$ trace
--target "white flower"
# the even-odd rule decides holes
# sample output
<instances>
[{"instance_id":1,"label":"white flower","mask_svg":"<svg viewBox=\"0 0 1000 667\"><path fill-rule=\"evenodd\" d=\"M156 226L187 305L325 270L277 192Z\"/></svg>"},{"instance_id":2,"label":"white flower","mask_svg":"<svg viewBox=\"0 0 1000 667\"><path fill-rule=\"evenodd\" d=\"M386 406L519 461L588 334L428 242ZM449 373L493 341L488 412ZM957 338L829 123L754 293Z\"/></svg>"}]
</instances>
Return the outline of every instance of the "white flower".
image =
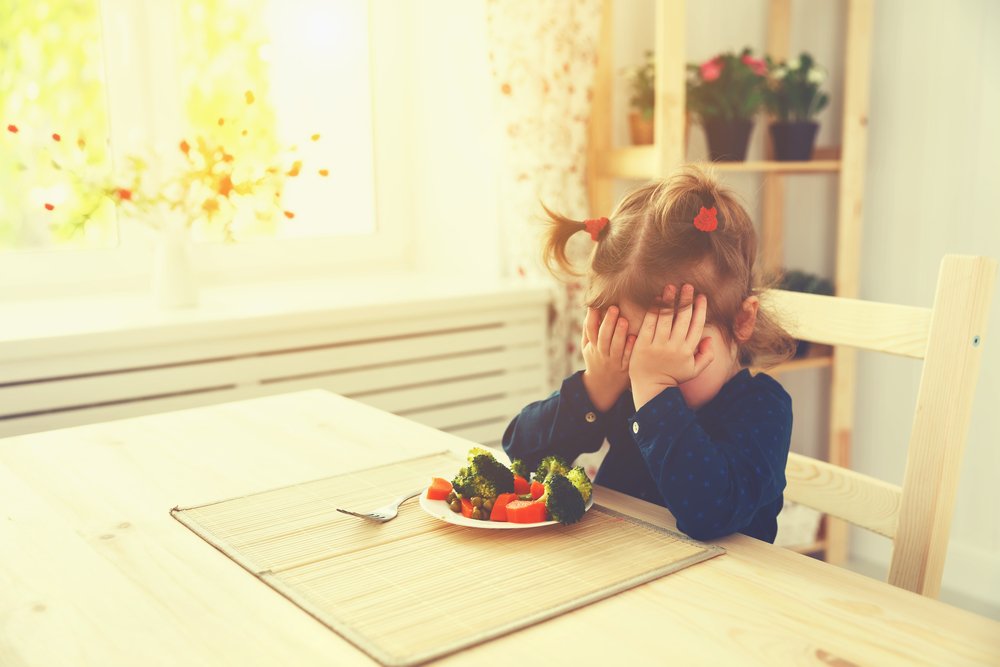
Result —
<instances>
[{"instance_id":1,"label":"white flower","mask_svg":"<svg viewBox=\"0 0 1000 667\"><path fill-rule=\"evenodd\" d=\"M815 84L822 84L826 77L825 71L819 68L814 67L808 72L807 77L808 82Z\"/></svg>"},{"instance_id":2,"label":"white flower","mask_svg":"<svg viewBox=\"0 0 1000 667\"><path fill-rule=\"evenodd\" d=\"M800 58L795 58L789 61L788 61L786 65L788 70L798 70L801 65Z\"/></svg>"},{"instance_id":3,"label":"white flower","mask_svg":"<svg viewBox=\"0 0 1000 667\"><path fill-rule=\"evenodd\" d=\"M777 79L784 79L787 74L787 69L783 66L778 66L773 72L773 77Z\"/></svg>"}]
</instances>

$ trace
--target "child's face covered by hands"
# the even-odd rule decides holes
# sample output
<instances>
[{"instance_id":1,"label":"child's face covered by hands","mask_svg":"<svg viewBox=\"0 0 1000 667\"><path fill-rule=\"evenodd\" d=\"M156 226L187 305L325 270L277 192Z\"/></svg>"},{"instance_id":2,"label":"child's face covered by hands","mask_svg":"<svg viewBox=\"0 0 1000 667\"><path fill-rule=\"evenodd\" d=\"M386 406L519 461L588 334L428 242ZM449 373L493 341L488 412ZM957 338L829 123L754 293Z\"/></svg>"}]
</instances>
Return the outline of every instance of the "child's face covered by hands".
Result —
<instances>
[{"instance_id":1,"label":"child's face covered by hands","mask_svg":"<svg viewBox=\"0 0 1000 667\"><path fill-rule=\"evenodd\" d=\"M707 311L707 297L703 294L695 295L693 285L685 284L679 288L674 285L666 285L659 302L647 310L628 302L621 304L621 310L629 322L629 333L636 334L636 341L629 365L629 373L636 410L669 386L678 386L689 408L697 409L709 402L737 370L735 345L729 344L718 328L705 322Z\"/></svg>"}]
</instances>

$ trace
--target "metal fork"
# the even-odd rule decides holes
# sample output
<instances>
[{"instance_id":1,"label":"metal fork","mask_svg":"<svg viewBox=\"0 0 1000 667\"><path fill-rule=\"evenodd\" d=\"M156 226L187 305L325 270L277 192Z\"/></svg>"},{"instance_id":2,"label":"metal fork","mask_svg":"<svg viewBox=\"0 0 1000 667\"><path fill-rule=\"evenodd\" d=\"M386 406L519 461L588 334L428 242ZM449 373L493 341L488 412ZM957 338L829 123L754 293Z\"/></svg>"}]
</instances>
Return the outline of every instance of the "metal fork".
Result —
<instances>
[{"instance_id":1,"label":"metal fork","mask_svg":"<svg viewBox=\"0 0 1000 667\"><path fill-rule=\"evenodd\" d=\"M409 492L400 496L385 506L375 509L367 513L361 513L339 508L337 508L337 511L361 518L370 520L381 523L387 522L393 519L397 516L399 506L408 499L420 495L424 490L423 486L422 488Z\"/></svg>"}]
</instances>

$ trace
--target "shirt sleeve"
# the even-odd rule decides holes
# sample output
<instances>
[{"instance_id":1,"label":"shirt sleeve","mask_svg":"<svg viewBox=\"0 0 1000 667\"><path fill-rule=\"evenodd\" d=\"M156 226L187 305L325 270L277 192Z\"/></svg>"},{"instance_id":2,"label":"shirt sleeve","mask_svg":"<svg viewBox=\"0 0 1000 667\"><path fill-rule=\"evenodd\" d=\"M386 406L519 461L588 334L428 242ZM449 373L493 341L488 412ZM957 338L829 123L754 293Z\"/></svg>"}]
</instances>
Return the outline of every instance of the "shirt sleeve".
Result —
<instances>
[{"instance_id":1,"label":"shirt sleeve","mask_svg":"<svg viewBox=\"0 0 1000 667\"><path fill-rule=\"evenodd\" d=\"M580 453L597 451L605 439L607 416L598 412L591 402L582 381L582 370L564 380L559 390L546 399L532 403L523 408L506 429L502 442L503 448L511 459L521 458L528 468L533 470L545 455L559 455L571 463Z\"/></svg>"},{"instance_id":2,"label":"shirt sleeve","mask_svg":"<svg viewBox=\"0 0 1000 667\"><path fill-rule=\"evenodd\" d=\"M785 467L790 444L792 418L790 397L783 391L758 390L740 397L720 419L715 437L710 436L687 405L679 389L672 386L643 406L629 421L629 428L666 505L676 518L678 528L695 539L712 539L740 531L751 522L758 510L780 498L785 486Z\"/></svg>"}]
</instances>

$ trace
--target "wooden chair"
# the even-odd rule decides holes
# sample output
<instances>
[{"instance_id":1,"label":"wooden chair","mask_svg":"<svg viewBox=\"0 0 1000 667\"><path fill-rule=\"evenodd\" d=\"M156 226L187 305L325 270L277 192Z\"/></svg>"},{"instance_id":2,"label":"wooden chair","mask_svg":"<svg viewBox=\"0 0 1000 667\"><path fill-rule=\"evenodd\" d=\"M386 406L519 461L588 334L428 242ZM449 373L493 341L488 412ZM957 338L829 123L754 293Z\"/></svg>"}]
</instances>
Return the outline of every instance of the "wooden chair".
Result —
<instances>
[{"instance_id":1,"label":"wooden chair","mask_svg":"<svg viewBox=\"0 0 1000 667\"><path fill-rule=\"evenodd\" d=\"M939 593L959 474L984 342L986 324L998 263L991 258L949 255L942 260L932 309L774 290L765 297L789 332L798 339L924 359L902 488L830 463L794 453L788 459L785 498L894 539L888 580L890 584L935 598Z\"/></svg>"}]
</instances>

